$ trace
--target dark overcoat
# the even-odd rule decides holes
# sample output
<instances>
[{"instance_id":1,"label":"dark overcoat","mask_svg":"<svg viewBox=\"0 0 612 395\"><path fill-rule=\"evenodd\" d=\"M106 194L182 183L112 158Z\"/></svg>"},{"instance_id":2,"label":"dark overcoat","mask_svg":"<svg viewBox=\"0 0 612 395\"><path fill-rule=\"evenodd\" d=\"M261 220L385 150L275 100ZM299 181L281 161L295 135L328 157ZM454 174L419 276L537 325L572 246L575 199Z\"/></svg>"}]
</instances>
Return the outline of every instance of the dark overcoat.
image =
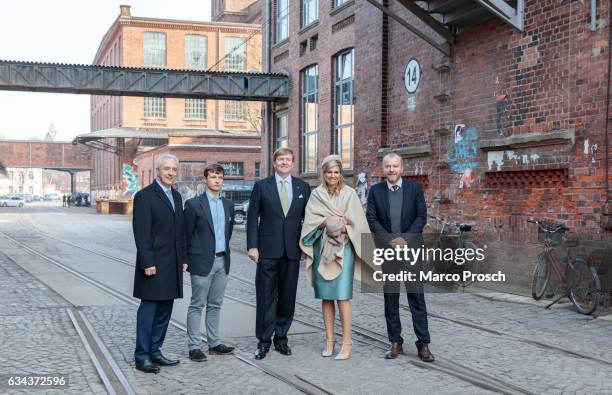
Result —
<instances>
[{"instance_id":1,"label":"dark overcoat","mask_svg":"<svg viewBox=\"0 0 612 395\"><path fill-rule=\"evenodd\" d=\"M133 208L133 230L137 251L133 296L140 299L155 301L182 298L183 294L183 279L182 264L186 262L186 243L181 194L172 189L175 211L160 185L155 181L135 194ZM152 276L145 276L144 269L152 266L156 266L156 274Z\"/></svg>"}]
</instances>

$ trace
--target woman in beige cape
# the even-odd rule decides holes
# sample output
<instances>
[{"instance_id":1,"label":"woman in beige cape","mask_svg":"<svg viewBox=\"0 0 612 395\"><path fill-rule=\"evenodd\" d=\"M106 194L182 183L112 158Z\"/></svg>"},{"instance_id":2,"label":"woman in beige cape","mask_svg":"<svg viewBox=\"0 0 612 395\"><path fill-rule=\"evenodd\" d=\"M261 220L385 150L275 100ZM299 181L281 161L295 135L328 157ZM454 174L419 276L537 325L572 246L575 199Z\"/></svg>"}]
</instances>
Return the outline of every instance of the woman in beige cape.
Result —
<instances>
[{"instance_id":1,"label":"woman in beige cape","mask_svg":"<svg viewBox=\"0 0 612 395\"><path fill-rule=\"evenodd\" d=\"M334 346L334 335L335 301L337 301L343 331L342 349L334 359L341 360L350 358L352 348L351 333L353 277L360 278L361 235L369 232L367 221L360 201L355 191L344 183L341 158L337 155L330 155L322 162L322 184L314 189L306 206L304 222L300 239L300 247L306 256L307 272L315 291L315 298L322 299L322 309L326 333L326 346L321 355L327 358L333 354Z\"/></svg>"}]
</instances>

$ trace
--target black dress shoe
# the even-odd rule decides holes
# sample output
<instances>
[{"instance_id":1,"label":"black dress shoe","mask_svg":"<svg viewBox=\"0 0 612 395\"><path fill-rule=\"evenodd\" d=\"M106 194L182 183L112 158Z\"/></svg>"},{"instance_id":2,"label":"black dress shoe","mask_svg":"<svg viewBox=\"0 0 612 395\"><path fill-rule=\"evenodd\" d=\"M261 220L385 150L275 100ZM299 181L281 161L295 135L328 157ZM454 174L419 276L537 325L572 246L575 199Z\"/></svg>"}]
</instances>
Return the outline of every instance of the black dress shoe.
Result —
<instances>
[{"instance_id":1,"label":"black dress shoe","mask_svg":"<svg viewBox=\"0 0 612 395\"><path fill-rule=\"evenodd\" d=\"M207 361L207 356L200 350L202 349L194 349L189 351L189 356L190 360L197 362L202 362Z\"/></svg>"},{"instance_id":2,"label":"black dress shoe","mask_svg":"<svg viewBox=\"0 0 612 395\"><path fill-rule=\"evenodd\" d=\"M286 355L288 356L292 354L290 347L286 344L278 344L280 345L275 345L275 350L284 355Z\"/></svg>"},{"instance_id":3,"label":"black dress shoe","mask_svg":"<svg viewBox=\"0 0 612 395\"><path fill-rule=\"evenodd\" d=\"M160 354L159 356L152 356L151 358L152 362L158 365L163 366L173 366L179 364L180 360L171 360Z\"/></svg>"},{"instance_id":4,"label":"black dress shoe","mask_svg":"<svg viewBox=\"0 0 612 395\"><path fill-rule=\"evenodd\" d=\"M220 344L215 347L211 348L209 348L209 354L213 354L222 355L229 354L233 353L234 349L234 347L229 347L223 344Z\"/></svg>"},{"instance_id":5,"label":"black dress shoe","mask_svg":"<svg viewBox=\"0 0 612 395\"><path fill-rule=\"evenodd\" d=\"M421 360L425 362L434 362L435 360L434 356L433 355L426 344L425 346L418 347L418 355Z\"/></svg>"},{"instance_id":6,"label":"black dress shoe","mask_svg":"<svg viewBox=\"0 0 612 395\"><path fill-rule=\"evenodd\" d=\"M269 348L263 347L258 347L255 353L255 359L258 360L264 359L269 350Z\"/></svg>"},{"instance_id":7,"label":"black dress shoe","mask_svg":"<svg viewBox=\"0 0 612 395\"><path fill-rule=\"evenodd\" d=\"M160 369L157 365L153 364L153 362L149 359L147 359L143 361L135 361L135 365L136 369L146 373L159 373Z\"/></svg>"}]
</instances>

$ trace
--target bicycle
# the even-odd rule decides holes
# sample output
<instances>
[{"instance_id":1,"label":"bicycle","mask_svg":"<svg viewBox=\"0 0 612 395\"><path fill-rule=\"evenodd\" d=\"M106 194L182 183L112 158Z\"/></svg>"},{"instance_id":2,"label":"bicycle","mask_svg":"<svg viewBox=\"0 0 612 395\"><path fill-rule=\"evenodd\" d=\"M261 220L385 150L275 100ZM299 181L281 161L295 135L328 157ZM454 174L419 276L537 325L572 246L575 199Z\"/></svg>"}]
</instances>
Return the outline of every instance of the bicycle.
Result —
<instances>
[{"instance_id":1,"label":"bicycle","mask_svg":"<svg viewBox=\"0 0 612 395\"><path fill-rule=\"evenodd\" d=\"M571 249L579 245L579 239L574 235L566 234L570 229L562 225L557 225L552 228L545 226L540 220L527 220L527 222L537 224L539 233L543 235L543 250L540 254L533 273L532 288L532 297L536 300L540 300L546 291L550 279L551 267L563 289L563 294L546 306L547 309L565 297L569 298L580 314L592 314L599 305L601 286L599 278L595 269L580 258L571 257ZM554 249L562 243L567 247L567 255L560 260Z\"/></svg>"},{"instance_id":2,"label":"bicycle","mask_svg":"<svg viewBox=\"0 0 612 395\"><path fill-rule=\"evenodd\" d=\"M475 251L479 248L473 240L467 238L467 234L471 232L473 225L462 223L449 222L437 216L430 215L429 217L435 220L439 229L437 240L434 242L433 249L439 249L444 252L451 248L455 253L459 249L467 250L468 249ZM473 275L464 279L464 272L469 272L475 275L479 273L481 268L480 262L476 259L467 260L462 264L457 264L454 260L441 258L440 260L426 260L428 266L423 270L432 270L439 273L445 273L453 275L460 280L453 280L453 283L464 288L473 283ZM444 232L449 227L455 228L453 233Z\"/></svg>"}]
</instances>

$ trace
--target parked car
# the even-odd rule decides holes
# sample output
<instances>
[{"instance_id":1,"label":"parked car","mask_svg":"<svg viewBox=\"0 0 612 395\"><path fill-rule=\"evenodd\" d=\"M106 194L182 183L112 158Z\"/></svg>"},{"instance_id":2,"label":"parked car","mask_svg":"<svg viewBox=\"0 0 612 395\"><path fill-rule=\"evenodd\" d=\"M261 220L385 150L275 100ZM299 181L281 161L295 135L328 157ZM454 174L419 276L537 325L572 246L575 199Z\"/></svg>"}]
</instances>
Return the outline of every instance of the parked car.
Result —
<instances>
[{"instance_id":1,"label":"parked car","mask_svg":"<svg viewBox=\"0 0 612 395\"><path fill-rule=\"evenodd\" d=\"M25 205L25 201L22 197L15 195L11 196L4 196L0 197L0 206L3 207L22 207Z\"/></svg>"},{"instance_id":2,"label":"parked car","mask_svg":"<svg viewBox=\"0 0 612 395\"><path fill-rule=\"evenodd\" d=\"M60 194L54 193L44 194L44 199L45 201L62 200L62 198Z\"/></svg>"},{"instance_id":3,"label":"parked car","mask_svg":"<svg viewBox=\"0 0 612 395\"><path fill-rule=\"evenodd\" d=\"M32 197L32 201L42 201L43 199L38 195L33 195Z\"/></svg>"},{"instance_id":4,"label":"parked car","mask_svg":"<svg viewBox=\"0 0 612 395\"><path fill-rule=\"evenodd\" d=\"M248 200L236 205L235 204L234 223L239 225L245 223L249 204Z\"/></svg>"},{"instance_id":5,"label":"parked car","mask_svg":"<svg viewBox=\"0 0 612 395\"><path fill-rule=\"evenodd\" d=\"M33 196L29 194L25 194L24 197L26 202L32 202L33 200Z\"/></svg>"}]
</instances>

